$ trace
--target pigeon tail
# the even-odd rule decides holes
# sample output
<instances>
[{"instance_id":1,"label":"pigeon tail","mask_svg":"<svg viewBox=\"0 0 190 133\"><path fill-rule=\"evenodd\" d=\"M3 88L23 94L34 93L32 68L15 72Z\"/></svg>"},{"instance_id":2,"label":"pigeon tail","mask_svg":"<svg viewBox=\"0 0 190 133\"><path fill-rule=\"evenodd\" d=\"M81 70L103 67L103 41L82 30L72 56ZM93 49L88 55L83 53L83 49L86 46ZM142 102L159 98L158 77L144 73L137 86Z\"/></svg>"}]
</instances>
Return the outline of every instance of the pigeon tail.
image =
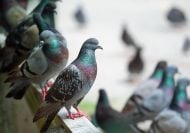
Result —
<instances>
[{"instance_id":1,"label":"pigeon tail","mask_svg":"<svg viewBox=\"0 0 190 133\"><path fill-rule=\"evenodd\" d=\"M5 96L8 98L14 97L12 98L17 99L19 100L20 98L21 100L24 95L27 89L31 84L26 78L17 78L19 79L15 79L15 80L11 85L11 91L9 91L9 93Z\"/></svg>"}]
</instances>

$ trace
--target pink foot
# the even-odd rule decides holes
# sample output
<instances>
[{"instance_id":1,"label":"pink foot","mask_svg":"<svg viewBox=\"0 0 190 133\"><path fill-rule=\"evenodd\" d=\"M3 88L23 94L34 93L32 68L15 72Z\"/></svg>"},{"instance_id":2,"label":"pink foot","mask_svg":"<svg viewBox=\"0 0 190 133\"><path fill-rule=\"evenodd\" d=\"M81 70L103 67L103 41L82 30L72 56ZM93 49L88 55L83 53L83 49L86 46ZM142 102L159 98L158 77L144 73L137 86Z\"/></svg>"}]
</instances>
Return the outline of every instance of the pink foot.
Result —
<instances>
[{"instance_id":1,"label":"pink foot","mask_svg":"<svg viewBox=\"0 0 190 133\"><path fill-rule=\"evenodd\" d=\"M49 79L46 83L47 87L49 87L49 88L53 85L54 81L50 80Z\"/></svg>"},{"instance_id":2,"label":"pink foot","mask_svg":"<svg viewBox=\"0 0 190 133\"><path fill-rule=\"evenodd\" d=\"M70 113L67 117L68 118L73 120L78 117L75 116L75 115Z\"/></svg>"},{"instance_id":3,"label":"pink foot","mask_svg":"<svg viewBox=\"0 0 190 133\"><path fill-rule=\"evenodd\" d=\"M44 101L47 94L48 88L45 84L44 88L42 88L42 92L41 93L43 101Z\"/></svg>"},{"instance_id":4,"label":"pink foot","mask_svg":"<svg viewBox=\"0 0 190 133\"><path fill-rule=\"evenodd\" d=\"M77 108L76 107L77 113L72 115L76 116L74 117L79 117L86 116Z\"/></svg>"}]
</instances>

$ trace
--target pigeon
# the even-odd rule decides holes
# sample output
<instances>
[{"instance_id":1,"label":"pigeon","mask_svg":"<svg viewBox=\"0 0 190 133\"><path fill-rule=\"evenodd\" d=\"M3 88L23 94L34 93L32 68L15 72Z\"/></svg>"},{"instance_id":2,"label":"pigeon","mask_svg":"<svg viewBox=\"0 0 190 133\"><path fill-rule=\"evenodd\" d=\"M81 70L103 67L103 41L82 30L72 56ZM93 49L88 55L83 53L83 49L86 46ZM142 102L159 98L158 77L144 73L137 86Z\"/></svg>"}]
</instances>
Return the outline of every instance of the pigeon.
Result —
<instances>
[{"instance_id":1,"label":"pigeon","mask_svg":"<svg viewBox=\"0 0 190 133\"><path fill-rule=\"evenodd\" d=\"M190 49L190 39L187 37L184 42L182 49L183 53L187 53Z\"/></svg>"},{"instance_id":2,"label":"pigeon","mask_svg":"<svg viewBox=\"0 0 190 133\"><path fill-rule=\"evenodd\" d=\"M150 130L149 128L148 133L189 133L187 132L186 132L188 124L187 126L187 124L184 120L179 113L173 110L168 109L164 109L166 110L160 111L162 112L157 115L159 116L156 116L151 125Z\"/></svg>"},{"instance_id":3,"label":"pigeon","mask_svg":"<svg viewBox=\"0 0 190 133\"><path fill-rule=\"evenodd\" d=\"M47 6L49 0L42 0L30 14L24 18L22 22L19 24L17 26L14 30L9 33L6 39L6 44L4 48L0 50L0 71L3 72L9 72L17 68L31 53L33 48L38 44L39 38L38 29L35 24L34 24L32 15L34 12L38 13L42 13L43 9Z\"/></svg>"},{"instance_id":4,"label":"pigeon","mask_svg":"<svg viewBox=\"0 0 190 133\"><path fill-rule=\"evenodd\" d=\"M179 72L176 66L167 66L164 73L162 80L159 86L160 87L155 88L150 94L145 97L141 97L140 95L134 95L129 101L133 103L129 103L134 107L129 109L124 109L126 108L125 106L122 112L130 114L129 113L136 116L137 119L139 116L139 120L137 121L141 122L147 120L151 120L159 113L170 105L174 92L175 88L175 84L174 75ZM128 111L126 112L124 112L124 111Z\"/></svg>"},{"instance_id":5,"label":"pigeon","mask_svg":"<svg viewBox=\"0 0 190 133\"><path fill-rule=\"evenodd\" d=\"M125 115L122 113L117 111L110 106L110 105L106 91L104 89L100 89L99 92L99 98L96 107L95 117L98 125L103 129L105 133L135 133L132 126L130 125L135 123L135 118L127 115Z\"/></svg>"},{"instance_id":6,"label":"pigeon","mask_svg":"<svg viewBox=\"0 0 190 133\"><path fill-rule=\"evenodd\" d=\"M30 83L34 83L35 84L40 85L40 88L45 89L46 82L51 78L55 76L65 67L68 60L68 53L67 44L65 39L57 30L50 27L44 20L41 16L40 14L35 13L34 16L34 20L36 23L38 27L40 34L40 40L44 42L43 43L42 46L37 47L29 57L22 65L19 70L13 73L8 77L7 81L11 82L12 80L11 87L12 90L8 93L6 97L13 97L16 99L21 99L23 96ZM45 94L42 93L44 97Z\"/></svg>"},{"instance_id":7,"label":"pigeon","mask_svg":"<svg viewBox=\"0 0 190 133\"><path fill-rule=\"evenodd\" d=\"M190 131L189 125L190 123L190 104L187 102L186 89L190 84L190 80L186 78L182 78L178 80L174 94L173 99L168 109L163 110L153 121L153 122L149 131L149 133L170 133L168 132L177 133L189 133Z\"/></svg>"},{"instance_id":8,"label":"pigeon","mask_svg":"<svg viewBox=\"0 0 190 133\"><path fill-rule=\"evenodd\" d=\"M98 40L94 38L90 38L85 41L82 46L79 53L78 57L68 66L59 74L54 83L50 88L47 93L45 100L39 108L36 113L33 120L34 122L43 117L46 117L47 119L45 123L41 129L41 132L45 132L48 128L51 122L59 110L63 107L67 108L68 114L69 119L73 119L77 117L82 116L82 114L77 107L78 107L78 105L91 88L96 78L97 72L97 65L95 55L95 50L98 49L102 49L102 47L98 44ZM70 111L71 106L72 106L77 110L77 114L72 114Z\"/></svg>"},{"instance_id":9,"label":"pigeon","mask_svg":"<svg viewBox=\"0 0 190 133\"><path fill-rule=\"evenodd\" d=\"M132 81L133 79L133 78L137 76L139 74L141 74L144 68L144 62L141 54L142 50L142 49L141 47L137 47L136 50L136 51L134 56L129 63L127 68L129 73L129 77Z\"/></svg>"},{"instance_id":10,"label":"pigeon","mask_svg":"<svg viewBox=\"0 0 190 133\"><path fill-rule=\"evenodd\" d=\"M158 62L153 73L152 73L150 77L139 85L138 86L135 90L132 95L126 103L126 104L123 109L122 112L128 112L129 110L134 108L135 106L134 102L133 101L133 97L140 96L138 97L146 98L146 96L150 95L154 90L154 89L159 87L159 83L160 84L164 74L166 66L167 66L167 62L163 60L162 60Z\"/></svg>"},{"instance_id":11,"label":"pigeon","mask_svg":"<svg viewBox=\"0 0 190 133\"><path fill-rule=\"evenodd\" d=\"M170 23L176 25L181 25L185 23L186 21L186 17L183 11L177 8L178 7L175 7L171 8L169 12L167 14L167 18Z\"/></svg>"},{"instance_id":12,"label":"pigeon","mask_svg":"<svg viewBox=\"0 0 190 133\"><path fill-rule=\"evenodd\" d=\"M136 47L136 43L132 37L129 33L126 27L127 26L123 26L121 36L121 40L122 40L125 45L126 43L126 46L131 46Z\"/></svg>"},{"instance_id":13,"label":"pigeon","mask_svg":"<svg viewBox=\"0 0 190 133\"><path fill-rule=\"evenodd\" d=\"M86 14L85 13L82 7L83 6L79 6L75 12L74 13L74 18L79 25L80 26L84 26L87 22Z\"/></svg>"},{"instance_id":14,"label":"pigeon","mask_svg":"<svg viewBox=\"0 0 190 133\"><path fill-rule=\"evenodd\" d=\"M18 25L21 21L26 15L26 10L20 6L18 2L14 0L1 0L0 2L0 6L1 22L3 23L1 23L6 30L8 32L9 32Z\"/></svg>"}]
</instances>

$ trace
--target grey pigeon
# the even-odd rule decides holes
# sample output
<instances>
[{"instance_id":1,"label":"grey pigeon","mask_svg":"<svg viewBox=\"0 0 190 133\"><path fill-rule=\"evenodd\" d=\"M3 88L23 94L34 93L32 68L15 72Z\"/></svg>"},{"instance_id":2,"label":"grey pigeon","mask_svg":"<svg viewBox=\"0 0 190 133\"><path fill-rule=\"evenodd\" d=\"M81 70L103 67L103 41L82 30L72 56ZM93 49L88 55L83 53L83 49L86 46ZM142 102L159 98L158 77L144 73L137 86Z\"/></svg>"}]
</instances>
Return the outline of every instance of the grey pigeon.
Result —
<instances>
[{"instance_id":1,"label":"grey pigeon","mask_svg":"<svg viewBox=\"0 0 190 133\"><path fill-rule=\"evenodd\" d=\"M31 54L32 50L35 46L37 46L39 40L38 29L35 24L33 20L33 13L42 13L42 12L47 5L48 7L49 0L41 0L41 1L32 12L23 19L8 35L6 39L6 44L4 48L0 50L0 71L3 72L7 72L11 71L15 69Z\"/></svg>"},{"instance_id":2,"label":"grey pigeon","mask_svg":"<svg viewBox=\"0 0 190 133\"><path fill-rule=\"evenodd\" d=\"M125 45L130 46L136 47L136 43L129 32L125 25L122 27L121 39Z\"/></svg>"},{"instance_id":3,"label":"grey pigeon","mask_svg":"<svg viewBox=\"0 0 190 133\"><path fill-rule=\"evenodd\" d=\"M142 73L142 72L144 68L144 61L142 57L142 48L141 47L137 47L136 49L135 47L135 55L134 56L129 63L127 69L128 67L128 71L131 77L132 76L133 78L134 75L138 75L138 74Z\"/></svg>"},{"instance_id":4,"label":"grey pigeon","mask_svg":"<svg viewBox=\"0 0 190 133\"><path fill-rule=\"evenodd\" d=\"M85 25L87 22L86 14L85 13L82 6L79 6L75 12L74 13L74 17L76 21L79 25L80 26L85 26Z\"/></svg>"},{"instance_id":5,"label":"grey pigeon","mask_svg":"<svg viewBox=\"0 0 190 133\"><path fill-rule=\"evenodd\" d=\"M190 105L187 100L186 88L190 85L190 80L185 78L181 78L183 79L179 79L178 81L172 102L170 105L170 108L166 109L159 114L153 121L153 122L149 131L149 133L189 133L190 131L189 125L190 123Z\"/></svg>"},{"instance_id":6,"label":"grey pigeon","mask_svg":"<svg viewBox=\"0 0 190 133\"><path fill-rule=\"evenodd\" d=\"M63 107L67 108L69 118L73 119L76 117L81 116L81 112L78 110L77 106L88 92L92 86L96 78L97 72L97 67L95 55L95 50L98 49L102 49L102 47L98 45L98 40L94 38L90 38L85 41L82 46L79 53L78 57L67 67L59 74L54 83L47 93L45 100L39 108L36 113L33 120L34 122L43 117L46 117L47 119L45 123L41 129L41 132L45 132L48 128L51 122L59 110ZM72 114L70 111L71 106L72 106L77 110L77 114Z\"/></svg>"},{"instance_id":7,"label":"grey pigeon","mask_svg":"<svg viewBox=\"0 0 190 133\"><path fill-rule=\"evenodd\" d=\"M105 90L104 89L100 89L99 92L99 98L96 106L96 110L95 115L97 123L105 133L135 133L135 132L131 126L131 124L134 124L135 122L135 118L130 116L126 115L115 110L111 107L109 102L108 97Z\"/></svg>"},{"instance_id":8,"label":"grey pigeon","mask_svg":"<svg viewBox=\"0 0 190 133\"><path fill-rule=\"evenodd\" d=\"M153 90L158 87L163 77L167 63L166 61L159 61L156 66L153 72L149 78L136 87L135 91L134 92L127 102L126 103L126 104L123 109L122 112L127 112L132 109L135 108L135 104L132 99L134 98L132 97L140 96L138 97L146 98L146 96L150 95Z\"/></svg>"},{"instance_id":9,"label":"grey pigeon","mask_svg":"<svg viewBox=\"0 0 190 133\"><path fill-rule=\"evenodd\" d=\"M167 18L169 22L175 25L181 25L185 23L186 21L186 17L183 11L176 7L172 7L174 8L171 8L169 12L167 14Z\"/></svg>"},{"instance_id":10,"label":"grey pigeon","mask_svg":"<svg viewBox=\"0 0 190 133\"><path fill-rule=\"evenodd\" d=\"M32 83L39 85L40 85L40 88L43 88L48 80L53 77L57 75L66 65L68 58L68 51L66 43L66 41L62 35L57 30L50 27L46 24L40 14L34 14L34 21L36 22L40 32L40 40L43 41L43 42L42 46L37 47L29 57L22 65L19 70L13 73L8 77L7 81L11 82L12 80L11 89L12 89L7 95L7 97L15 97L13 98L18 99L22 98L25 92L27 87Z\"/></svg>"},{"instance_id":11,"label":"grey pigeon","mask_svg":"<svg viewBox=\"0 0 190 133\"><path fill-rule=\"evenodd\" d=\"M159 113L170 105L174 93L175 87L175 83L174 76L178 71L177 67L175 66L168 66L165 70L165 72L162 80L159 86L160 87L155 88L150 94L145 97L142 97L138 95L134 95L131 100L135 106L131 109L130 109L125 113L130 113L135 116L137 117L138 115L139 122L146 120L150 120L152 119Z\"/></svg>"},{"instance_id":12,"label":"grey pigeon","mask_svg":"<svg viewBox=\"0 0 190 133\"><path fill-rule=\"evenodd\" d=\"M189 52L190 48L190 38L188 37L187 37L184 42L183 45L182 49L183 53L185 53Z\"/></svg>"}]
</instances>

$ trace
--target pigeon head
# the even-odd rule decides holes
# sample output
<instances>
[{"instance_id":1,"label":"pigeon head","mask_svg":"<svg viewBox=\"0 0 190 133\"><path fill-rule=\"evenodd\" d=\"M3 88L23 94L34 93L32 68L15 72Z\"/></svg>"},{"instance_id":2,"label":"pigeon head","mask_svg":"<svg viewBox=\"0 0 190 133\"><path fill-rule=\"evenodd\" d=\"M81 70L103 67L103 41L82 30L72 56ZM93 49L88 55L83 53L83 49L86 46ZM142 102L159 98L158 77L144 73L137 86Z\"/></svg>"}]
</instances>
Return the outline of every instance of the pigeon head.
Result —
<instances>
[{"instance_id":1,"label":"pigeon head","mask_svg":"<svg viewBox=\"0 0 190 133\"><path fill-rule=\"evenodd\" d=\"M55 35L52 31L48 30L44 30L40 35L40 39L44 41L45 41L55 36Z\"/></svg>"},{"instance_id":2,"label":"pigeon head","mask_svg":"<svg viewBox=\"0 0 190 133\"><path fill-rule=\"evenodd\" d=\"M186 78L181 78L183 79L179 79L177 83L179 86L183 86L186 87L190 85L190 80Z\"/></svg>"},{"instance_id":3,"label":"pigeon head","mask_svg":"<svg viewBox=\"0 0 190 133\"><path fill-rule=\"evenodd\" d=\"M45 12L46 13L50 13L51 12L56 13L55 9L58 7L56 6L55 2L50 1L45 8L44 7L43 14Z\"/></svg>"},{"instance_id":4,"label":"pigeon head","mask_svg":"<svg viewBox=\"0 0 190 133\"><path fill-rule=\"evenodd\" d=\"M104 49L99 45L97 44L99 43L97 39L93 38L91 38L87 40L83 43L82 50L84 49L87 50L94 50L95 51L97 49Z\"/></svg>"},{"instance_id":5,"label":"pigeon head","mask_svg":"<svg viewBox=\"0 0 190 133\"><path fill-rule=\"evenodd\" d=\"M165 61L159 61L156 67L156 69L159 69L164 70L166 68L167 64L167 62Z\"/></svg>"},{"instance_id":6,"label":"pigeon head","mask_svg":"<svg viewBox=\"0 0 190 133\"><path fill-rule=\"evenodd\" d=\"M100 103L106 106L109 106L109 102L106 91L104 89L100 89L99 92L99 96L98 103Z\"/></svg>"},{"instance_id":7,"label":"pigeon head","mask_svg":"<svg viewBox=\"0 0 190 133\"><path fill-rule=\"evenodd\" d=\"M176 88L173 99L171 105L170 105L172 109L182 110L186 108L189 109L189 104L187 104L187 99L188 101L186 89L188 85L189 87L190 83L190 80L186 78L182 78L180 79L179 79L177 83Z\"/></svg>"},{"instance_id":8,"label":"pigeon head","mask_svg":"<svg viewBox=\"0 0 190 133\"><path fill-rule=\"evenodd\" d=\"M176 66L168 66L166 69L167 74L168 73L171 73L173 75L177 74L178 72L179 74L178 69Z\"/></svg>"}]
</instances>

